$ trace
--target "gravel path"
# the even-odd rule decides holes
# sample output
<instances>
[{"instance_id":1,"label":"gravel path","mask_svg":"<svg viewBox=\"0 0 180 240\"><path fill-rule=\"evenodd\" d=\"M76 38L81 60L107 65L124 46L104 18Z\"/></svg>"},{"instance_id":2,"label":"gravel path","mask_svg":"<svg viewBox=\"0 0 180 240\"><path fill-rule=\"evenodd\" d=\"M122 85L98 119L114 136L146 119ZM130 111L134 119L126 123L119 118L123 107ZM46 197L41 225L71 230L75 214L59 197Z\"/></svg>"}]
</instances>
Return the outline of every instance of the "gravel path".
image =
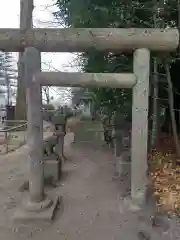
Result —
<instances>
[{"instance_id":1,"label":"gravel path","mask_svg":"<svg viewBox=\"0 0 180 240\"><path fill-rule=\"evenodd\" d=\"M47 189L50 194L62 195L62 199L57 216L52 224L44 223L31 224L23 225L15 224L11 221L11 217L15 210L16 206L20 203L21 195L18 191L19 187L25 179L27 170L26 165L26 156L24 153L26 148L25 146L16 152L0 161L0 188L1 192L0 199L0 239L7 240L24 240L28 239L37 240L41 239L46 240L52 239L67 240L131 240L166 239L170 240L180 239L180 230L176 220L172 220L168 222L168 226L164 225L160 227L152 228L148 209L140 213L134 213L130 212L122 197L123 193L123 182L111 180L114 174L114 160L111 154L107 151L100 150L86 147L82 148L75 146L71 150L70 160L65 163L63 178L59 187L51 189ZM151 234L151 238L147 237Z\"/></svg>"}]
</instances>

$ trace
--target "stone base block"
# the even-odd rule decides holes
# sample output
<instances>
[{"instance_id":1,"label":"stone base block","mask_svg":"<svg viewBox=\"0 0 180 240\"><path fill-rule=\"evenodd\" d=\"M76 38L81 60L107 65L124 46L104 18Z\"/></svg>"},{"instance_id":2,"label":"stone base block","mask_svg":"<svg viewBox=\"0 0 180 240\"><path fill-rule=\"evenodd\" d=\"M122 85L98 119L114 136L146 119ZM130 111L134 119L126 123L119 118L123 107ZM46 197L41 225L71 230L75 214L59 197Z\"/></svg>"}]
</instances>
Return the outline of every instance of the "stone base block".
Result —
<instances>
[{"instance_id":1,"label":"stone base block","mask_svg":"<svg viewBox=\"0 0 180 240\"><path fill-rule=\"evenodd\" d=\"M114 156L117 157L121 156L122 150L123 150L122 143L118 143L117 141L114 141L113 146L114 150L113 148L114 152Z\"/></svg>"},{"instance_id":2,"label":"stone base block","mask_svg":"<svg viewBox=\"0 0 180 240\"><path fill-rule=\"evenodd\" d=\"M39 212L40 211L34 212L36 211L28 211L22 207L22 208L17 209L13 217L13 221L18 222L22 222L23 224L26 220L26 222L43 221L44 222L48 221L52 221L55 215L55 213L57 209L57 207L60 202L60 198L56 196L57 197L53 197L55 198L51 200L53 201L52 205L49 206L51 207L46 208Z\"/></svg>"},{"instance_id":3,"label":"stone base block","mask_svg":"<svg viewBox=\"0 0 180 240\"><path fill-rule=\"evenodd\" d=\"M124 206L126 206L126 209L131 211L134 212L140 211L147 208L147 204L145 202L145 196L143 196L140 198L136 198L132 197L132 195L131 193L131 197L128 197L124 198Z\"/></svg>"},{"instance_id":4,"label":"stone base block","mask_svg":"<svg viewBox=\"0 0 180 240\"><path fill-rule=\"evenodd\" d=\"M119 161L119 158L116 162L116 171L118 175L118 176L123 178L124 177L130 177L131 175L131 163L127 163Z\"/></svg>"},{"instance_id":5,"label":"stone base block","mask_svg":"<svg viewBox=\"0 0 180 240\"><path fill-rule=\"evenodd\" d=\"M44 178L53 177L53 178L55 181L59 181L61 176L62 170L62 168L61 161L51 160L48 160L44 161Z\"/></svg>"},{"instance_id":6,"label":"stone base block","mask_svg":"<svg viewBox=\"0 0 180 240\"><path fill-rule=\"evenodd\" d=\"M44 179L44 186L56 188L57 186L56 182L52 176L49 177L45 178ZM18 191L20 192L29 191L29 181L27 180L19 187Z\"/></svg>"}]
</instances>

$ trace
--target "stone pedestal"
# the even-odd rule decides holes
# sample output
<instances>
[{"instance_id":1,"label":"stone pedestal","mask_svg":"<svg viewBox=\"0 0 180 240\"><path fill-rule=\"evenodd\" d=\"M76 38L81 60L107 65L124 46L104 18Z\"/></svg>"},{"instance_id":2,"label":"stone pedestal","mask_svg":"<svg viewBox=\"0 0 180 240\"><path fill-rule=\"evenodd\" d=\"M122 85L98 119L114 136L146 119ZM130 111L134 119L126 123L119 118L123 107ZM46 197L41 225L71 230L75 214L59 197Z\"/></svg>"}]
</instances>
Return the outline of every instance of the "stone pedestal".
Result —
<instances>
[{"instance_id":1,"label":"stone pedestal","mask_svg":"<svg viewBox=\"0 0 180 240\"><path fill-rule=\"evenodd\" d=\"M59 155L57 147L58 145L58 135L53 134L53 135L47 138L44 142L43 148L44 154L43 158L44 168L44 179L51 177L56 181L60 180L62 169L62 164L63 160L61 156Z\"/></svg>"},{"instance_id":2,"label":"stone pedestal","mask_svg":"<svg viewBox=\"0 0 180 240\"><path fill-rule=\"evenodd\" d=\"M29 200L28 196L25 196L21 207L17 209L13 217L13 220L16 222L23 222L23 223L27 221L27 222L32 221L52 221L54 217L55 211L57 207L60 202L60 198L56 196L54 197L49 197L45 196L44 200L38 203L31 202L31 200Z\"/></svg>"},{"instance_id":3,"label":"stone pedestal","mask_svg":"<svg viewBox=\"0 0 180 240\"><path fill-rule=\"evenodd\" d=\"M44 178L45 178L54 177L52 178L56 181L59 181L61 177L62 171L62 161L58 156L54 155L49 155L51 156L44 157Z\"/></svg>"},{"instance_id":4,"label":"stone pedestal","mask_svg":"<svg viewBox=\"0 0 180 240\"><path fill-rule=\"evenodd\" d=\"M119 157L121 154L123 150L123 134L121 130L117 130L113 132L115 133L114 134L113 138L114 144L113 143L114 147L114 155L117 157Z\"/></svg>"},{"instance_id":5,"label":"stone pedestal","mask_svg":"<svg viewBox=\"0 0 180 240\"><path fill-rule=\"evenodd\" d=\"M131 171L131 158L130 153L129 151L125 151L121 153L120 157L116 158L116 168L118 173L120 177L130 177Z\"/></svg>"},{"instance_id":6,"label":"stone pedestal","mask_svg":"<svg viewBox=\"0 0 180 240\"><path fill-rule=\"evenodd\" d=\"M116 170L115 168L116 176L115 178L122 183L122 194L127 196L128 195L130 194L131 186L131 156L130 151L123 151L120 156L115 158L115 164Z\"/></svg>"},{"instance_id":7,"label":"stone pedestal","mask_svg":"<svg viewBox=\"0 0 180 240\"><path fill-rule=\"evenodd\" d=\"M131 139L130 134L128 131L124 130L117 130L115 131L114 132L114 138L113 136L114 142L114 155L116 156L120 156L123 151L127 151L129 149L131 144L130 145L131 140L129 139Z\"/></svg>"}]
</instances>

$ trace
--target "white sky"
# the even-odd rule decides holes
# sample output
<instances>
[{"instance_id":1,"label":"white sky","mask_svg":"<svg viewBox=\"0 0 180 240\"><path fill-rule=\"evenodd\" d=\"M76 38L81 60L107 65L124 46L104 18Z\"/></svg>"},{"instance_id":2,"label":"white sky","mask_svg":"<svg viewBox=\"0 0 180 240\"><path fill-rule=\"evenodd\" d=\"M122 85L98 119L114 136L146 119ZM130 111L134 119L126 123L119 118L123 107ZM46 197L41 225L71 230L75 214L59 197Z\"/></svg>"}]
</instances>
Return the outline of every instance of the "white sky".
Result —
<instances>
[{"instance_id":1,"label":"white sky","mask_svg":"<svg viewBox=\"0 0 180 240\"><path fill-rule=\"evenodd\" d=\"M53 0L34 0L35 8L33 12L33 23L34 27L40 27L38 28L49 27L61 27L54 24L55 20L53 17L52 13L58 9L54 6L52 6L55 1ZM78 70L74 67L71 67L71 63L73 62L73 54L69 53L42 53L42 70L51 71L69 71L73 72ZM0 28L19 28L20 3L20 0L0 0ZM63 90L56 92L57 88L53 88L50 92L55 98L61 101L61 103L65 103L61 100L69 100L69 90L66 88L60 88ZM14 55L17 56L17 54Z\"/></svg>"}]
</instances>

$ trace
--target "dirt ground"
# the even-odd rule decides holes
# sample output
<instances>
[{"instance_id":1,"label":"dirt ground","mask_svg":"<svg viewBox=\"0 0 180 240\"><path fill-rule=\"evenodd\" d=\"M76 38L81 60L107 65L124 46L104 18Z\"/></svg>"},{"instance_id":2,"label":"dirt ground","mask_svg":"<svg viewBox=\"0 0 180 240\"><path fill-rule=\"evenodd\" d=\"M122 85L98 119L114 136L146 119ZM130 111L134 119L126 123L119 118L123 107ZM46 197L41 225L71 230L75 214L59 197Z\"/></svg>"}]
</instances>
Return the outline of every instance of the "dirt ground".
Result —
<instances>
[{"instance_id":1,"label":"dirt ground","mask_svg":"<svg viewBox=\"0 0 180 240\"><path fill-rule=\"evenodd\" d=\"M6 132L1 132L0 135L0 155L2 155L6 154L6 147L8 144L8 152L11 152L17 149L23 145L24 145L27 139L27 132L26 130L24 131L12 131L14 132L9 131L7 135L8 136L8 140L6 144L5 133ZM49 122L43 121L44 132L45 130L46 132L48 128L51 132L50 128L52 128L52 126ZM0 129L4 127L4 126L1 122L0 125Z\"/></svg>"},{"instance_id":2,"label":"dirt ground","mask_svg":"<svg viewBox=\"0 0 180 240\"><path fill-rule=\"evenodd\" d=\"M109 151L102 148L96 148L88 146L81 147L75 144L71 148L67 143L71 144L72 136L66 136L66 144L69 148L65 149L69 159L65 164L63 170L63 178L57 188L52 188L46 189L50 195L55 195L62 196L62 200L53 223L14 224L11 218L14 213L16 208L21 202L22 193L18 193L18 187L22 184L26 177L27 168L26 155L26 145L5 157L1 157L0 162L0 239L7 240L24 240L28 239L37 240L41 239L46 240L52 239L67 240L121 240L134 240L138 239L143 240L154 239L152 240L161 239L180 239L180 231L179 225L173 225L173 221L168 227L163 226L154 229L150 228L149 214L148 210L140 213L133 213L129 211L127 206L124 202L122 195L124 194L124 183L117 180L113 180L114 170L114 159ZM138 235L139 230L145 231L145 237L143 233Z\"/></svg>"}]
</instances>

